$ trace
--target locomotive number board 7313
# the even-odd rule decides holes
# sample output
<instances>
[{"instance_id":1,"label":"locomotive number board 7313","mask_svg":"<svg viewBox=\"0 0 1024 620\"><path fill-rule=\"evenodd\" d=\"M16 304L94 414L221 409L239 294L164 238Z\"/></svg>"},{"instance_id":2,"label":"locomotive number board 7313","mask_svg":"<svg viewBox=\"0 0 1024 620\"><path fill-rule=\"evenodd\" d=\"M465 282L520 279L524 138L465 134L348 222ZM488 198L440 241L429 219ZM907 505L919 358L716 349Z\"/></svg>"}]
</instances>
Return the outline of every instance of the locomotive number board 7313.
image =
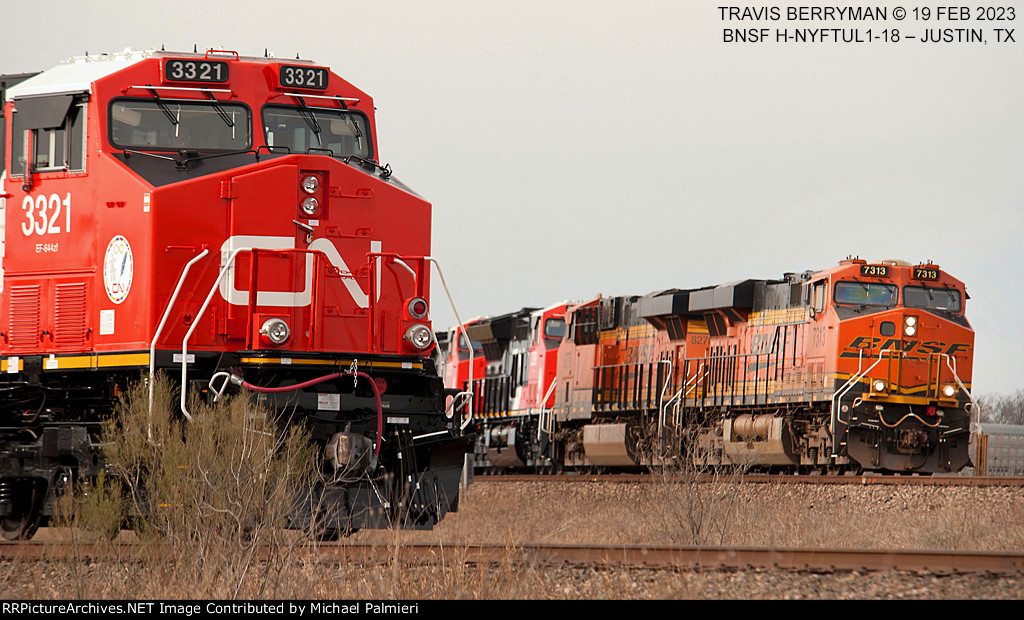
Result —
<instances>
[{"instance_id":1,"label":"locomotive number board 7313","mask_svg":"<svg viewBox=\"0 0 1024 620\"><path fill-rule=\"evenodd\" d=\"M885 265L873 265L865 264L860 266L860 275L865 276L886 277L890 277L889 266Z\"/></svg>"},{"instance_id":2,"label":"locomotive number board 7313","mask_svg":"<svg viewBox=\"0 0 1024 620\"><path fill-rule=\"evenodd\" d=\"M164 81L180 82L227 83L229 76L229 64L224 61L198 60L174 59L165 59L163 66Z\"/></svg>"},{"instance_id":3,"label":"locomotive number board 7313","mask_svg":"<svg viewBox=\"0 0 1024 620\"><path fill-rule=\"evenodd\" d=\"M939 278L939 269L920 267L914 267L912 273L912 278L920 280L937 281Z\"/></svg>"}]
</instances>

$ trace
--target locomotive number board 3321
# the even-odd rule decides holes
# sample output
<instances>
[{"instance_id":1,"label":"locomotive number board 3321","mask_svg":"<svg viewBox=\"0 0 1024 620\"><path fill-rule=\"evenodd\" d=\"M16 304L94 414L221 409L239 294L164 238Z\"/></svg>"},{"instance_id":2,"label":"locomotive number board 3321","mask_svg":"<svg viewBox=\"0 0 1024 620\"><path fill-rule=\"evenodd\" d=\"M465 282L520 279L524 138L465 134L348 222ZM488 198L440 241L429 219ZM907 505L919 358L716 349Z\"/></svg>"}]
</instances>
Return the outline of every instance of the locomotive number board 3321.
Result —
<instances>
[{"instance_id":1,"label":"locomotive number board 3321","mask_svg":"<svg viewBox=\"0 0 1024 620\"><path fill-rule=\"evenodd\" d=\"M165 59L163 66L164 81L182 82L226 83L229 78L229 64L223 61L181 59Z\"/></svg>"},{"instance_id":2,"label":"locomotive number board 3321","mask_svg":"<svg viewBox=\"0 0 1024 620\"><path fill-rule=\"evenodd\" d=\"M328 87L329 73L326 68L318 67L314 67L290 65L282 65L278 72L280 86L286 88L310 89L315 90L326 90Z\"/></svg>"}]
</instances>

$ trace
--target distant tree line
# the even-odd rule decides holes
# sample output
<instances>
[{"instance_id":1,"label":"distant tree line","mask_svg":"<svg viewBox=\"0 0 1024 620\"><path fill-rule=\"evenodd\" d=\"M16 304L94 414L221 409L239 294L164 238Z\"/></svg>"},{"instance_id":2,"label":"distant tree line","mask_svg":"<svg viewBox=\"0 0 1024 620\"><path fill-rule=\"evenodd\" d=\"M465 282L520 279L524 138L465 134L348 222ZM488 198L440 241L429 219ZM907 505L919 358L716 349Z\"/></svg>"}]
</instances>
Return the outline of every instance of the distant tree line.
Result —
<instances>
[{"instance_id":1,"label":"distant tree line","mask_svg":"<svg viewBox=\"0 0 1024 620\"><path fill-rule=\"evenodd\" d=\"M980 418L982 422L1006 424L1024 425L1024 388L1011 395L986 395L978 398L977 402L980 407Z\"/></svg>"}]
</instances>

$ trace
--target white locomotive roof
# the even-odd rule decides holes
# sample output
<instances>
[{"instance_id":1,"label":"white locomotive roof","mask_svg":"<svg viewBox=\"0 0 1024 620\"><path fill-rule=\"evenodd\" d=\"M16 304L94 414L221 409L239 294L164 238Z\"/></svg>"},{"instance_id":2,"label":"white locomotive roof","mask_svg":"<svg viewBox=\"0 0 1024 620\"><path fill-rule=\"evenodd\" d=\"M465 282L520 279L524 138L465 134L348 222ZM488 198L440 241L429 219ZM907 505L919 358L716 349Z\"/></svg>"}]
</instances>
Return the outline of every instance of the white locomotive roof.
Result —
<instances>
[{"instance_id":1,"label":"white locomotive roof","mask_svg":"<svg viewBox=\"0 0 1024 620\"><path fill-rule=\"evenodd\" d=\"M117 72L147 58L167 56L205 58L204 54L161 51L154 50L136 51L127 49L119 53L72 57L52 69L47 70L8 89L6 95L7 100L22 97L66 93L91 92L91 86L93 82ZM248 61L281 62L270 55L265 57L240 57ZM295 59L287 62L301 64L312 63L312 61Z\"/></svg>"},{"instance_id":2,"label":"white locomotive roof","mask_svg":"<svg viewBox=\"0 0 1024 620\"><path fill-rule=\"evenodd\" d=\"M8 101L15 98L37 95L80 92L91 92L91 86L93 82L130 66L145 58L151 57L157 53L150 51L134 51L126 50L121 53L90 56L73 57L54 68L47 70L8 89L6 96Z\"/></svg>"},{"instance_id":3,"label":"white locomotive roof","mask_svg":"<svg viewBox=\"0 0 1024 620\"><path fill-rule=\"evenodd\" d=\"M533 316L539 316L546 312L550 311L558 307L565 305L572 305L580 303L579 301L574 301L567 300L552 304L542 309L535 310L530 314Z\"/></svg>"}]
</instances>

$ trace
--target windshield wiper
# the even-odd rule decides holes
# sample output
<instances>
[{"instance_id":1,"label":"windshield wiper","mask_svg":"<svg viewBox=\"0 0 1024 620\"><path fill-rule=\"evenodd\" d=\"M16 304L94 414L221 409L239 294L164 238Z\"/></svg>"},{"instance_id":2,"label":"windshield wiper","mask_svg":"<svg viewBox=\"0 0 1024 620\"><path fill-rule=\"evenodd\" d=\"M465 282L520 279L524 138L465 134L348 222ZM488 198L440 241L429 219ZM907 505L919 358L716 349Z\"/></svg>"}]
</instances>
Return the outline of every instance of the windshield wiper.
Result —
<instances>
[{"instance_id":1,"label":"windshield wiper","mask_svg":"<svg viewBox=\"0 0 1024 620\"><path fill-rule=\"evenodd\" d=\"M155 102L158 107L164 114L167 118L169 122L177 128L179 121L171 111L168 106L164 103L154 88L147 88L154 98Z\"/></svg>"},{"instance_id":2,"label":"windshield wiper","mask_svg":"<svg viewBox=\"0 0 1024 620\"><path fill-rule=\"evenodd\" d=\"M258 152L253 149L244 149L239 150L202 155L190 155L191 151L183 151L184 159L186 163L190 162L236 155L247 154L254 154L258 157Z\"/></svg>"},{"instance_id":3,"label":"windshield wiper","mask_svg":"<svg viewBox=\"0 0 1024 620\"><path fill-rule=\"evenodd\" d=\"M210 99L215 109L218 114L228 127L234 129L235 125L234 121L221 106L213 94L207 90L203 90L204 94ZM232 138L234 138L234 132L232 132Z\"/></svg>"},{"instance_id":4,"label":"windshield wiper","mask_svg":"<svg viewBox=\"0 0 1024 620\"><path fill-rule=\"evenodd\" d=\"M299 96L295 96L300 105L299 112L303 119L314 133L316 136L318 142L322 147L321 129L312 111L308 106L303 98Z\"/></svg>"}]
</instances>

